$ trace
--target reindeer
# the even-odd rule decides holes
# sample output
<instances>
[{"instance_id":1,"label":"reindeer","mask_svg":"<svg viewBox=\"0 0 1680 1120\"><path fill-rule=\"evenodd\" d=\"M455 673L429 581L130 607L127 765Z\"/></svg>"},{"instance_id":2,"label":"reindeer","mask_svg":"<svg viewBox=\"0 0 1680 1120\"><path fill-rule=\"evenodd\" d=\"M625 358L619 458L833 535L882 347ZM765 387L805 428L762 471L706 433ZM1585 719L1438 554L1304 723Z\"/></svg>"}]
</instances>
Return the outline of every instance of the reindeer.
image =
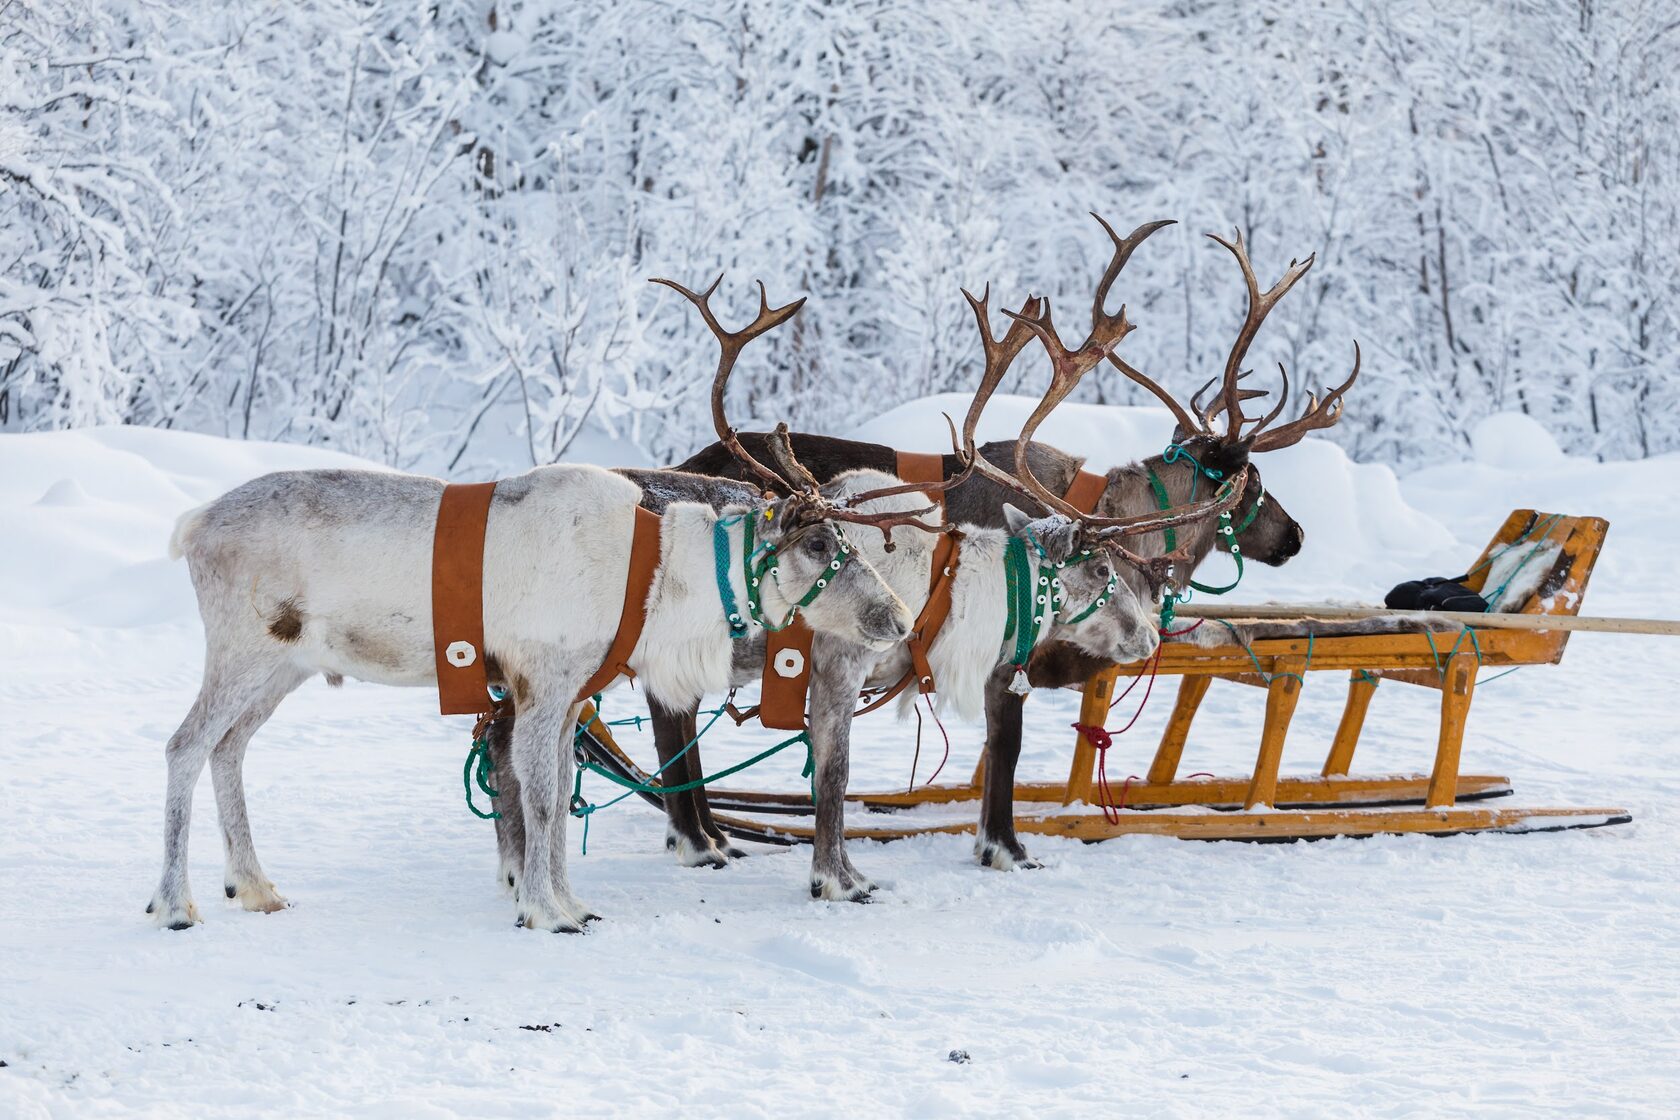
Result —
<instances>
[{"instance_id":1,"label":"reindeer","mask_svg":"<svg viewBox=\"0 0 1680 1120\"><path fill-rule=\"evenodd\" d=\"M273 911L286 906L256 858L246 814L240 769L248 741L286 695L315 673L409 686L435 685L430 583L433 527L444 484L435 479L396 473L320 470L268 474L182 516L171 539L171 555L188 561L206 631L206 661L200 695L169 742L163 873L148 910L159 925L182 930L201 920L188 884L187 849L193 786L209 758L227 850L226 894L250 910ZM511 771L519 780L525 829L517 919L524 928L576 932L598 917L572 894L567 872L565 794L571 787L577 692L601 664L616 630L625 587L632 520L644 492L630 480L591 466L561 465L536 469L496 486L484 547L484 651L491 681L505 688L522 714L509 751ZM738 494L719 510L705 504L671 502L662 514L660 563L646 602L646 625L628 661L650 696L679 704L728 686L734 647L718 584L726 580L735 599L776 616L789 612L807 587L802 613L813 630L867 649L890 649L907 635L913 619L904 603L844 538L840 522L859 521L886 529L914 518L896 513L860 514L834 506L814 484L776 500ZM714 420L726 443L735 437L721 410L722 389L743 345L796 314L803 300L772 310L760 284L760 313L750 326L727 336L714 385ZM744 548L749 520L771 561ZM733 560L720 580L716 559L719 542Z\"/></svg>"},{"instance_id":2,"label":"reindeer","mask_svg":"<svg viewBox=\"0 0 1680 1120\"><path fill-rule=\"evenodd\" d=\"M1234 505L1236 490L1228 497L1181 509L1102 521L1054 514L1034 520L1009 503L1002 506L1006 530L964 525L952 584L950 616L927 652L939 706L973 716L982 708L985 683L1001 665L1025 666L1025 654L1041 637L1063 642L1104 662L1147 658L1159 644L1155 625L1117 571L1120 561L1140 562L1117 542L1124 535L1182 525ZM844 809L851 720L861 689L890 687L910 672L911 654L904 644L889 650L868 648L832 634L817 634L813 645L807 710L815 769L815 819L811 895L823 899L865 901L875 886L853 866L844 846ZM969 473L979 473L1030 501L1034 490L983 461L974 450L974 431L981 412L1017 353L1033 337L1029 319L1019 319L1001 343L991 336L986 299L966 294L978 320L987 356L985 375L964 423L964 473L946 483L904 485L881 471L851 471L834 480L830 496L855 510L896 511L905 519L928 492L952 489ZM915 535L903 546L863 533L857 547L902 599L916 605L927 599L938 552L930 538ZM1130 329L1121 316L1104 339L1065 361L1035 423ZM508 883L517 884L521 799L498 780L499 838ZM1039 589L1032 618L1020 617L1017 639L1011 644L1006 571L1012 563L1021 587ZM766 445L785 485L807 488L817 485L782 437ZM738 683L756 679L766 653L762 632L742 644L735 663ZM730 857L715 844L689 846L680 832L674 844L686 862L722 863ZM493 724L491 750L499 772L512 719L502 715ZM693 725L694 707L678 712L651 696L654 717ZM1022 314L1037 316L1041 301L1029 300ZM678 288L706 313L704 299ZM679 820L683 802L673 802L672 821Z\"/></svg>"},{"instance_id":3,"label":"reindeer","mask_svg":"<svg viewBox=\"0 0 1680 1120\"><path fill-rule=\"evenodd\" d=\"M1094 512L1105 517L1136 516L1157 508L1156 485L1175 507L1246 470L1241 497L1227 526L1207 519L1176 529L1174 580L1180 588L1212 550L1237 551L1246 559L1277 567L1296 555L1304 542L1303 529L1264 487L1253 454L1290 446L1311 431L1330 427L1341 417L1342 399L1359 374L1358 347L1351 376L1320 400L1314 396L1298 419L1264 433L1287 402L1287 382L1274 410L1244 434L1241 403L1260 394L1241 385L1243 358L1270 310L1313 264L1313 258L1295 262L1272 288L1261 293L1240 232L1232 241L1209 235L1236 258L1248 293L1248 309L1226 362L1220 393L1204 411L1201 402L1213 379L1196 392L1188 409L1111 349L1105 360L1163 401L1178 422L1168 451L1107 472ZM1035 867L1012 827L1014 778L1021 746L1023 696L1009 691L1013 673L999 673L987 684L983 803L975 853L982 865L1002 869ZM995 468L1033 477L1050 497L1066 493L1083 464L1083 459L1030 439L1030 430L1021 439L984 444L978 454ZM966 471L961 454L943 456L943 475L962 479L945 494L946 515L955 522L996 527L1003 524L1003 504L1018 499L1016 490L988 474ZM790 446L816 478L827 479L858 468L893 471L897 452L882 445L794 432ZM1037 648L1027 671L1035 688L1081 684L1103 663L1052 640ZM684 830L699 822L680 842L698 848L709 843L718 863L737 853L712 819L702 790L666 799L673 812L673 829ZM1096 215L1114 250L1096 287L1092 305L1093 325L1112 324L1104 309L1115 281L1142 242L1172 221L1149 222L1123 237ZM732 476L737 469L720 444L713 444L676 467L681 471ZM653 729L662 757L692 736L692 725L654 713ZM697 751L688 752L669 773L674 784L698 779L703 773ZM1127 570L1127 577L1140 597L1155 598L1163 588L1151 585L1148 566ZM1131 545L1142 557L1161 559L1168 551L1163 533ZM1067 353L1048 322L1037 329L1053 356ZM738 442L752 450L766 447L773 437L766 433L742 433ZM1213 628L1203 627L1188 637L1205 643L1220 638ZM1029 513L1041 513L1057 506L1036 500L1021 503Z\"/></svg>"}]
</instances>

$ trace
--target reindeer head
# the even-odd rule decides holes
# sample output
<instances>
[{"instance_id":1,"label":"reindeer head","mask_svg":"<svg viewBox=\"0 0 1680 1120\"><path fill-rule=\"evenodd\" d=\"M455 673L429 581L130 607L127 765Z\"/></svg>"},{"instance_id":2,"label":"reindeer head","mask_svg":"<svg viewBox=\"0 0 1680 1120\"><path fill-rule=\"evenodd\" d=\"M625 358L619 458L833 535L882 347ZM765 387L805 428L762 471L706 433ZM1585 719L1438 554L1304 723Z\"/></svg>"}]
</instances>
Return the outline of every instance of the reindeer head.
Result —
<instances>
[{"instance_id":1,"label":"reindeer head","mask_svg":"<svg viewBox=\"0 0 1680 1120\"><path fill-rule=\"evenodd\" d=\"M1264 391L1243 386L1251 371L1242 368L1251 344L1271 310L1311 267L1315 258L1291 262L1284 275L1268 290L1261 290L1239 230L1230 241L1207 235L1233 255L1243 276L1248 299L1247 310L1222 372L1202 385L1186 408L1152 379L1112 352L1107 355L1109 362L1160 400L1177 419L1172 443L1210 471L1226 479L1246 470L1243 492L1232 516L1243 538L1243 555L1268 564L1280 564L1298 552L1303 539L1299 525L1264 491L1257 469L1250 465L1251 455L1294 445L1310 431L1332 427L1341 417L1344 396L1360 374L1361 355L1356 341L1351 376L1321 397L1312 393L1298 418L1274 428L1270 426L1283 412L1289 397L1288 371L1280 364L1281 390L1273 409L1261 416L1244 414L1243 403L1267 396ZM1116 245L1116 259L1121 261L1139 242L1166 223L1150 223L1122 240L1102 218L1097 218ZM1093 315L1100 315L1107 290L1099 289ZM1219 389L1207 405L1202 399L1217 382ZM1110 282L1118 270L1112 266L1104 281ZM1230 541L1221 537L1220 548L1229 551Z\"/></svg>"},{"instance_id":2,"label":"reindeer head","mask_svg":"<svg viewBox=\"0 0 1680 1120\"><path fill-rule=\"evenodd\" d=\"M1009 534L1027 541L1040 555L1040 574L1052 579L1051 590L1059 594L1062 606L1043 636L1045 640L1067 641L1091 656L1107 662L1124 663L1151 657L1159 643L1156 622L1127 582L1119 578L1118 561L1100 539L1078 523L1057 513L1034 520L1011 504L1003 508Z\"/></svg>"},{"instance_id":3,"label":"reindeer head","mask_svg":"<svg viewBox=\"0 0 1680 1120\"><path fill-rule=\"evenodd\" d=\"M725 412L725 390L736 361L747 343L793 317L805 303L802 298L780 308L771 308L761 282L759 311L752 323L737 331L724 330L709 306L709 299L721 283L722 275L700 294L667 279L654 279L691 301L721 345L711 396L713 423L723 444L766 485L763 505L741 512L748 611L771 626L783 625L798 612L811 628L875 650L887 649L907 637L914 622L910 610L845 538L843 524L869 525L889 534L893 527L907 525L935 532L941 527L917 520L927 509L896 512L862 513L833 504L794 455L786 424L778 425L770 444L779 472L760 462L744 449Z\"/></svg>"}]
</instances>

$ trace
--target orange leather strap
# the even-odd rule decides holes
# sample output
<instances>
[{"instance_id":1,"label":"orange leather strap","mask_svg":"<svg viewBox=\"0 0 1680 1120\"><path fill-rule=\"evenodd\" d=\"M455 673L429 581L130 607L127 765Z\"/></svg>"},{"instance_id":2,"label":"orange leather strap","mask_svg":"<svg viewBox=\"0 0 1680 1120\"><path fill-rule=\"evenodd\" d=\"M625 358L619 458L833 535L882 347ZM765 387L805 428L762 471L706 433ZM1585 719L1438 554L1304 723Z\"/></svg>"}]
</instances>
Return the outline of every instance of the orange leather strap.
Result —
<instances>
[{"instance_id":1,"label":"orange leather strap","mask_svg":"<svg viewBox=\"0 0 1680 1120\"><path fill-rule=\"evenodd\" d=\"M959 562L961 534L953 530L942 534L934 550L930 594L915 622L911 636L907 642L912 662L912 668L919 692L926 694L936 690L927 653L952 609L952 587Z\"/></svg>"},{"instance_id":2,"label":"orange leather strap","mask_svg":"<svg viewBox=\"0 0 1680 1120\"><path fill-rule=\"evenodd\" d=\"M617 630L603 664L577 694L576 701L580 702L595 695L621 675L633 678L634 674L628 663L645 625L647 599L660 558L660 516L638 506L634 512L635 516L627 582Z\"/></svg>"},{"instance_id":3,"label":"orange leather strap","mask_svg":"<svg viewBox=\"0 0 1680 1120\"><path fill-rule=\"evenodd\" d=\"M436 670L441 714L480 714L490 707L484 650L483 619L483 560L486 529L495 482L445 485L437 515L432 556L432 611Z\"/></svg>"},{"instance_id":4,"label":"orange leather strap","mask_svg":"<svg viewBox=\"0 0 1680 1120\"><path fill-rule=\"evenodd\" d=\"M761 725L769 729L799 731L806 728L807 691L810 677L813 633L801 617L797 617L780 631L768 632L766 636L766 659L761 681L761 695L758 715Z\"/></svg>"},{"instance_id":5,"label":"orange leather strap","mask_svg":"<svg viewBox=\"0 0 1680 1120\"><path fill-rule=\"evenodd\" d=\"M938 483L944 481L944 460L942 454L895 451L896 461L895 473L903 482L920 483ZM942 491L929 494L930 498L942 508L945 496Z\"/></svg>"},{"instance_id":6,"label":"orange leather strap","mask_svg":"<svg viewBox=\"0 0 1680 1120\"><path fill-rule=\"evenodd\" d=\"M1063 497L1066 502L1083 512L1089 514L1094 513L1107 485L1106 476L1085 471L1079 469Z\"/></svg>"}]
</instances>

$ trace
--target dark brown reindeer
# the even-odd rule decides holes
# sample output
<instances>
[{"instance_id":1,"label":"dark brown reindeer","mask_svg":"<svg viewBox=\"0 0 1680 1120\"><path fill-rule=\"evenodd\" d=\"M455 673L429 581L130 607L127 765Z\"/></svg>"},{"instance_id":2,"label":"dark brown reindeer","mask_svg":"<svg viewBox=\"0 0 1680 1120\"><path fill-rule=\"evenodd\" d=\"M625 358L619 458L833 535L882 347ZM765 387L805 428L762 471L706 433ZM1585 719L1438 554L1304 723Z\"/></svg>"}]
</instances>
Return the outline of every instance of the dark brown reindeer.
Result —
<instances>
[{"instance_id":1,"label":"dark brown reindeer","mask_svg":"<svg viewBox=\"0 0 1680 1120\"><path fill-rule=\"evenodd\" d=\"M1107 360L1162 401L1178 420L1171 450L1107 472L1093 512L1104 517L1135 517L1158 508L1152 477L1159 482L1170 505L1179 506L1212 489L1211 473L1229 480L1248 467L1229 536L1211 519L1177 529L1176 580L1180 586L1212 551L1239 548L1245 559L1277 567L1300 552L1304 532L1275 498L1266 493L1252 454L1289 446L1313 430L1330 427L1340 418L1342 397L1359 374L1358 350L1352 375L1322 400L1313 396L1299 418L1267 431L1286 405L1288 381L1274 409L1257 421L1241 412L1243 403L1264 394L1241 385L1246 352L1270 311L1311 266L1313 259L1293 263L1273 287L1261 292L1240 233L1231 241L1211 238L1234 255L1245 281L1249 305L1222 372L1197 391L1187 409L1155 382L1110 350ZM983 865L994 867L1034 866L1013 830L1013 787L1021 745L1023 696L1009 691L1011 673L1000 672L988 685L986 703L985 783L976 853ZM993 467L1020 475L1020 464L1050 496L1066 494L1082 470L1083 458L1032 440L1030 429L1022 439L981 445L978 453ZM861 468L897 472L897 451L884 445L794 432L790 444L806 468L820 480ZM1015 490L984 474L971 472L945 494L947 517L954 522L1001 525L1005 503L1021 500ZM710 842L718 865L737 853L714 821L702 790L668 799L671 815L670 844ZM1033 686L1050 687L1082 683L1101 665L1060 643L1046 643L1038 649L1028 670ZM1092 306L1093 321L1100 324L1111 288L1138 245L1170 221L1149 222L1123 238L1098 217L1115 250L1097 286ZM741 477L741 468L721 442L707 447L675 468L697 474ZM662 761L695 735L693 720L655 716L654 730ZM668 771L674 783L694 780L704 774L696 747ZM1129 547L1142 557L1162 557L1167 551L1164 535L1139 538ZM770 433L741 433L740 442L748 450L769 452ZM962 454L942 457L942 472L948 480L966 474ZM1047 322L1034 328L1054 355L1067 352ZM1141 571L1129 575L1140 594L1157 595ZM1216 382L1221 390L1204 409L1200 400ZM1017 352L1026 339L1013 339Z\"/></svg>"}]
</instances>

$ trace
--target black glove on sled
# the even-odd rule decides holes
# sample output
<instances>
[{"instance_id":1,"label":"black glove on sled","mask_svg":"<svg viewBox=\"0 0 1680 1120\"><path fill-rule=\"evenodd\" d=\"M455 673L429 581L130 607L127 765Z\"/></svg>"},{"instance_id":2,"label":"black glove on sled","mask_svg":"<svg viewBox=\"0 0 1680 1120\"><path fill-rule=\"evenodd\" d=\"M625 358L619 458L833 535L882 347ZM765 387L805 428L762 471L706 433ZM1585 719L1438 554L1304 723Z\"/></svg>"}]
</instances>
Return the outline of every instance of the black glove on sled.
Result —
<instances>
[{"instance_id":1,"label":"black glove on sled","mask_svg":"<svg viewBox=\"0 0 1680 1120\"><path fill-rule=\"evenodd\" d=\"M1400 583L1385 596L1385 606L1392 609L1416 609L1484 613L1489 610L1489 605L1483 597L1460 582L1469 576L1463 575L1457 577L1432 577Z\"/></svg>"}]
</instances>

